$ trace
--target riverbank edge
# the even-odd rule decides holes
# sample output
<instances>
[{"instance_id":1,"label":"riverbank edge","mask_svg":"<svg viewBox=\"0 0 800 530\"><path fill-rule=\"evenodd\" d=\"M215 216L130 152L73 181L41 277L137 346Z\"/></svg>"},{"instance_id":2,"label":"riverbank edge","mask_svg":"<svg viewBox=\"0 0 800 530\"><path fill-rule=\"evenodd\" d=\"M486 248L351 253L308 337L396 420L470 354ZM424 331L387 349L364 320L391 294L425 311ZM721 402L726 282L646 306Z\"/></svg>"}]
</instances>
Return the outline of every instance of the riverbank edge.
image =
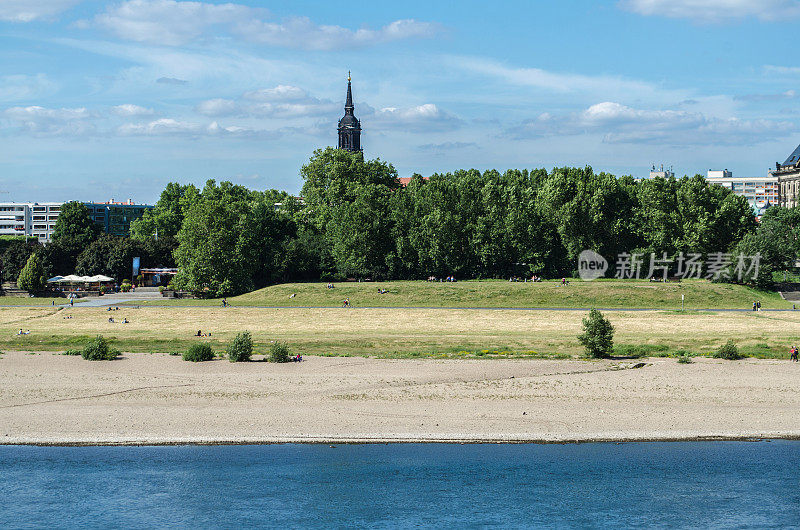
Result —
<instances>
[{"instance_id":1,"label":"riverbank edge","mask_svg":"<svg viewBox=\"0 0 800 530\"><path fill-rule=\"evenodd\" d=\"M522 437L471 437L467 438L423 437L343 437L339 436L299 437L290 436L281 437L227 439L196 439L88 440L68 440L12 439L0 441L0 447L25 446L50 447L103 447L126 446L207 446L300 444L307 445L373 445L396 444L517 444L561 445L593 443L618 443L691 442L753 442L779 440L800 441L800 431L793 433L726 434L671 436L641 436L613 437L609 436L548 438Z\"/></svg>"}]
</instances>

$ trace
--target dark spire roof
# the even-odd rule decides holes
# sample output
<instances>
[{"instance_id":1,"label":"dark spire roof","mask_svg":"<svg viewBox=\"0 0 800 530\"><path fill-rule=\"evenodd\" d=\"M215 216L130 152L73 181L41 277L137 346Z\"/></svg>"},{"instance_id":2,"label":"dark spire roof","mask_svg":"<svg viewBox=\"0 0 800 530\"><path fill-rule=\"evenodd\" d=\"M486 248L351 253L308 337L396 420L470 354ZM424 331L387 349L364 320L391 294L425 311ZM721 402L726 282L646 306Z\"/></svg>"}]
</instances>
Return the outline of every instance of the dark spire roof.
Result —
<instances>
[{"instance_id":1,"label":"dark spire roof","mask_svg":"<svg viewBox=\"0 0 800 530\"><path fill-rule=\"evenodd\" d=\"M794 166L800 163L800 144L789 156L784 162L781 166Z\"/></svg>"},{"instance_id":2,"label":"dark spire roof","mask_svg":"<svg viewBox=\"0 0 800 530\"><path fill-rule=\"evenodd\" d=\"M351 77L349 71L348 73L348 82L346 100L344 109L345 107L346 114L353 114L354 109L353 98L352 100Z\"/></svg>"}]
</instances>

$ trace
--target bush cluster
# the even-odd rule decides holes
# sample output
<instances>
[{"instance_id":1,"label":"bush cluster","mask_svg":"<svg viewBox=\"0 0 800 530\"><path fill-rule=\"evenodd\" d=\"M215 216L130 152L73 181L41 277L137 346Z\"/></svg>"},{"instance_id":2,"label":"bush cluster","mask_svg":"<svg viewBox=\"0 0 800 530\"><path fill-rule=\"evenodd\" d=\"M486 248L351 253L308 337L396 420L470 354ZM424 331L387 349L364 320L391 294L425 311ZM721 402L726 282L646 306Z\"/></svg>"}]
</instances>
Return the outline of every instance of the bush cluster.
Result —
<instances>
[{"instance_id":1,"label":"bush cluster","mask_svg":"<svg viewBox=\"0 0 800 530\"><path fill-rule=\"evenodd\" d=\"M613 350L613 340L614 328L609 321L599 311L592 309L588 317L583 319L583 333L578 336L580 343L584 345L587 357L596 358L604 358L610 356Z\"/></svg>"},{"instance_id":2,"label":"bush cluster","mask_svg":"<svg viewBox=\"0 0 800 530\"><path fill-rule=\"evenodd\" d=\"M736 345L733 340L729 340L714 353L713 357L718 358L729 360L737 360L742 358Z\"/></svg>"},{"instance_id":3,"label":"bush cluster","mask_svg":"<svg viewBox=\"0 0 800 530\"><path fill-rule=\"evenodd\" d=\"M101 360L113 360L120 354L119 350L109 348L108 341L103 336L99 335L87 344L81 352L82 357L86 360L94 361Z\"/></svg>"},{"instance_id":4,"label":"bush cluster","mask_svg":"<svg viewBox=\"0 0 800 530\"><path fill-rule=\"evenodd\" d=\"M268 357L269 362L282 363L289 362L291 354L288 344L284 342L276 342L271 345Z\"/></svg>"},{"instance_id":5,"label":"bush cluster","mask_svg":"<svg viewBox=\"0 0 800 530\"><path fill-rule=\"evenodd\" d=\"M230 362L245 362L250 361L252 355L253 347L251 334L247 331L238 333L234 340L227 348L227 355Z\"/></svg>"},{"instance_id":6,"label":"bush cluster","mask_svg":"<svg viewBox=\"0 0 800 530\"><path fill-rule=\"evenodd\" d=\"M200 362L213 360L215 355L213 350L209 344L203 343L199 343L191 346L183 355L183 361Z\"/></svg>"}]
</instances>

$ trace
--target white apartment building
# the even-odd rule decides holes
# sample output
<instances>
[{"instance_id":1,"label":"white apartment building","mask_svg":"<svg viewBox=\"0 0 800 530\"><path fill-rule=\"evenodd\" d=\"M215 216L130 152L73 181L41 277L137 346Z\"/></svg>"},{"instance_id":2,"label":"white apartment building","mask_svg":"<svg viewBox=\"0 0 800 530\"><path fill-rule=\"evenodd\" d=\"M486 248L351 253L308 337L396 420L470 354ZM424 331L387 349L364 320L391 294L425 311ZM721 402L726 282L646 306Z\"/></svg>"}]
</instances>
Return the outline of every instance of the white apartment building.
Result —
<instances>
[{"instance_id":1,"label":"white apartment building","mask_svg":"<svg viewBox=\"0 0 800 530\"><path fill-rule=\"evenodd\" d=\"M44 243L49 241L63 203L11 203L0 203L0 235L12 235L32 237Z\"/></svg>"},{"instance_id":2,"label":"white apartment building","mask_svg":"<svg viewBox=\"0 0 800 530\"><path fill-rule=\"evenodd\" d=\"M17 235L36 239L41 243L46 243L50 241L57 220L64 203L19 203L9 202L0 204L0 235ZM130 199L125 202L116 202L112 199L102 203L88 202L84 203L92 220L100 226L105 233L120 236L128 235L130 223L143 215L146 210L153 207L149 205L136 204Z\"/></svg>"},{"instance_id":3,"label":"white apartment building","mask_svg":"<svg viewBox=\"0 0 800 530\"><path fill-rule=\"evenodd\" d=\"M709 170L707 174L707 182L721 185L733 191L734 194L742 196L746 198L756 214L757 218L761 217L766 209L779 204L779 186L777 176L757 177L740 177L734 178L732 171L724 170Z\"/></svg>"}]
</instances>

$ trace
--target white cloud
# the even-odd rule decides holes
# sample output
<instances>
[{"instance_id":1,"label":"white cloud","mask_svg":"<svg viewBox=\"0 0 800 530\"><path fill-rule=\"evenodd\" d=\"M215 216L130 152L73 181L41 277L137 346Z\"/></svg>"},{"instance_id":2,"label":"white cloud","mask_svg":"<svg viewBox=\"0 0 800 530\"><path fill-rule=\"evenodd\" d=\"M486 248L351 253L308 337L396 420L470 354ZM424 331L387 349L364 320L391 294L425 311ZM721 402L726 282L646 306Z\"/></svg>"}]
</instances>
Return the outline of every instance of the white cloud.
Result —
<instances>
[{"instance_id":1,"label":"white cloud","mask_svg":"<svg viewBox=\"0 0 800 530\"><path fill-rule=\"evenodd\" d=\"M248 99L258 101L296 101L308 98L307 92L299 87L287 85L279 85L275 87L267 89L261 89L245 92L242 97Z\"/></svg>"},{"instance_id":2,"label":"white cloud","mask_svg":"<svg viewBox=\"0 0 800 530\"><path fill-rule=\"evenodd\" d=\"M505 135L517 139L556 136L587 135L599 135L606 143L659 143L672 146L699 145L749 145L784 136L797 129L794 124L786 121L756 120L744 120L733 117L710 117L698 112L637 109L614 102L603 102L591 106L581 112L558 116L545 113L532 120L528 120L515 127L507 129Z\"/></svg>"},{"instance_id":3,"label":"white cloud","mask_svg":"<svg viewBox=\"0 0 800 530\"><path fill-rule=\"evenodd\" d=\"M268 20L268 10L230 3L214 4L192 1L160 0L130 0L113 6L93 19L96 24L124 39L136 41L174 46L185 44L202 38L230 34L251 42L291 48L318 50L327 50L360 47L398 40L432 36L436 30L436 25L409 19L395 21L376 30L365 28L353 30L339 26L316 24L306 17L289 17L279 22Z\"/></svg>"},{"instance_id":4,"label":"white cloud","mask_svg":"<svg viewBox=\"0 0 800 530\"><path fill-rule=\"evenodd\" d=\"M44 74L31 75L14 75L0 76L0 101L16 101L38 97L46 93L53 92L55 88L55 84Z\"/></svg>"},{"instance_id":5,"label":"white cloud","mask_svg":"<svg viewBox=\"0 0 800 530\"><path fill-rule=\"evenodd\" d=\"M4 111L3 116L9 120L13 125L21 128L28 133L38 136L57 136L62 135L77 136L89 134L95 131L95 127L91 120L95 117L85 108L71 108L51 109L38 106L29 106L27 107L12 107Z\"/></svg>"},{"instance_id":6,"label":"white cloud","mask_svg":"<svg viewBox=\"0 0 800 530\"><path fill-rule=\"evenodd\" d=\"M296 118L329 115L336 112L341 106L328 100L321 100L311 96L304 90L298 87L285 85L280 85L276 87L246 92L238 100L216 98L201 102L195 109L201 114L212 117L230 116L268 118Z\"/></svg>"},{"instance_id":7,"label":"white cloud","mask_svg":"<svg viewBox=\"0 0 800 530\"><path fill-rule=\"evenodd\" d=\"M642 81L615 76L603 75L596 76L571 73L553 72L538 68L514 67L489 59L470 57L452 56L445 59L446 64L466 72L476 74L494 81L498 80L505 84L542 89L551 92L569 94L573 93L591 95L594 99L616 97L628 99L645 97L650 100L672 101L685 98L688 94L684 91L666 90L654 84Z\"/></svg>"},{"instance_id":8,"label":"white cloud","mask_svg":"<svg viewBox=\"0 0 800 530\"><path fill-rule=\"evenodd\" d=\"M154 114L153 109L146 108L135 104L123 104L112 107L112 112L118 116L127 117L146 116L150 116Z\"/></svg>"},{"instance_id":9,"label":"white cloud","mask_svg":"<svg viewBox=\"0 0 800 530\"><path fill-rule=\"evenodd\" d=\"M433 36L437 29L434 24L408 19L395 21L377 30L362 28L356 30L330 25L317 25L306 17L290 17L278 23L252 19L239 26L235 31L248 41L286 47L313 50L324 50L356 48L412 38L427 38Z\"/></svg>"},{"instance_id":10,"label":"white cloud","mask_svg":"<svg viewBox=\"0 0 800 530\"><path fill-rule=\"evenodd\" d=\"M272 138L278 133L274 131L257 130L248 127L232 126L223 126L215 121L207 125L194 122L184 121L168 118L162 118L143 124L128 123L117 128L115 133L121 136L150 136L154 137L162 136L197 137L211 136L222 137L257 138Z\"/></svg>"},{"instance_id":11,"label":"white cloud","mask_svg":"<svg viewBox=\"0 0 800 530\"><path fill-rule=\"evenodd\" d=\"M228 3L219 5L199 2L181 2L173 0L130 0L108 8L106 12L96 16L95 21L98 25L114 33L121 38L129 40L169 45L181 45L196 39L215 26L223 26L241 22L262 11L245 6Z\"/></svg>"},{"instance_id":12,"label":"white cloud","mask_svg":"<svg viewBox=\"0 0 800 530\"><path fill-rule=\"evenodd\" d=\"M800 67L793 67L770 65L766 65L764 68L765 72L770 73L784 75L796 75L800 74Z\"/></svg>"},{"instance_id":13,"label":"white cloud","mask_svg":"<svg viewBox=\"0 0 800 530\"><path fill-rule=\"evenodd\" d=\"M764 21L773 21L788 18L795 18L800 16L800 1L796 0L620 0L618 4L623 9L645 16L663 16L671 18L683 18L706 22L718 22L737 19L754 17Z\"/></svg>"},{"instance_id":14,"label":"white cloud","mask_svg":"<svg viewBox=\"0 0 800 530\"><path fill-rule=\"evenodd\" d=\"M43 19L49 19L75 5L82 0L0 0L0 20L15 22L30 22Z\"/></svg>"},{"instance_id":15,"label":"white cloud","mask_svg":"<svg viewBox=\"0 0 800 530\"><path fill-rule=\"evenodd\" d=\"M241 113L238 103L229 99L216 98L201 102L196 108L198 113L208 116L231 116L238 115Z\"/></svg>"},{"instance_id":16,"label":"white cloud","mask_svg":"<svg viewBox=\"0 0 800 530\"><path fill-rule=\"evenodd\" d=\"M370 127L378 130L383 129L402 129L412 132L437 132L457 129L463 125L463 121L457 117L438 108L435 104L428 103L422 105L405 108L396 108L392 107L382 108L373 115L370 122Z\"/></svg>"}]
</instances>

